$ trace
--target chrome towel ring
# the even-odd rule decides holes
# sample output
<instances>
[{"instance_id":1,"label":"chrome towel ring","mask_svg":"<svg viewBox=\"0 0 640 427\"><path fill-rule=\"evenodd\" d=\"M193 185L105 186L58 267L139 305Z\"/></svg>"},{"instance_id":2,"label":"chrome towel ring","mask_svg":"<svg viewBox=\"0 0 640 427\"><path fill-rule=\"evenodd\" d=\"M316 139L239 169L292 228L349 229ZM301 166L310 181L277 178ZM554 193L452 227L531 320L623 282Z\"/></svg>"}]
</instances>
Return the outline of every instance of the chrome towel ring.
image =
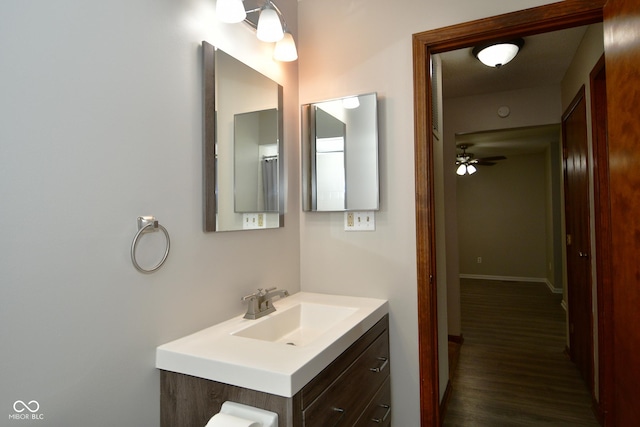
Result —
<instances>
[{"instance_id":1,"label":"chrome towel ring","mask_svg":"<svg viewBox=\"0 0 640 427\"><path fill-rule=\"evenodd\" d=\"M156 218L152 216L142 216L137 218L138 230L133 240L131 248L131 259L134 266L137 270L143 273L151 273L159 269L163 265L167 258L170 250L170 238L166 228L159 224ZM157 231L161 230L164 234L166 238L166 247L165 252L160 262L154 267L148 270L141 267L136 260L136 249L139 238L144 234Z\"/></svg>"}]
</instances>

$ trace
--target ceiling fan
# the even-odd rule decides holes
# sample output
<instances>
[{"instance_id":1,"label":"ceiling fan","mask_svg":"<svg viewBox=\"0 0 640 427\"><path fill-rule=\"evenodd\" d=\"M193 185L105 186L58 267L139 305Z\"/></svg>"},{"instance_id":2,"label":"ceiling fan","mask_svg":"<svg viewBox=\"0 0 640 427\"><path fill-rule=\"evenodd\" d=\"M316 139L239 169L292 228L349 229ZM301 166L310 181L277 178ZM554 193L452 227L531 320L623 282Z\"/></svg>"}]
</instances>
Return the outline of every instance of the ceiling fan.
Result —
<instances>
[{"instance_id":1,"label":"ceiling fan","mask_svg":"<svg viewBox=\"0 0 640 427\"><path fill-rule=\"evenodd\" d=\"M480 158L475 159L472 153L467 153L465 150L474 144L460 144L456 146L463 151L456 155L456 165L458 165L456 172L460 176L467 174L471 175L477 171L476 166L491 166L496 164L495 162L499 160L504 160L507 158L503 155Z\"/></svg>"}]
</instances>

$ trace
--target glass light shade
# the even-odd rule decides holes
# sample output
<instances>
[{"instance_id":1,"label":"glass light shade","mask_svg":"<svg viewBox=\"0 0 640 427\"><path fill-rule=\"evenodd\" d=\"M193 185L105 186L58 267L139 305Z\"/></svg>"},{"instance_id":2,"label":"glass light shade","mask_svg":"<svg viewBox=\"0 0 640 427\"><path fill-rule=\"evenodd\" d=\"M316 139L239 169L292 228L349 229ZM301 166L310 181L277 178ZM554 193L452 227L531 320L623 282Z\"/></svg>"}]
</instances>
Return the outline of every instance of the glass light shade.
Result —
<instances>
[{"instance_id":1,"label":"glass light shade","mask_svg":"<svg viewBox=\"0 0 640 427\"><path fill-rule=\"evenodd\" d=\"M242 0L217 0L216 5L216 15L218 20L222 22L229 23L238 23L243 21L246 17L246 12Z\"/></svg>"},{"instance_id":2,"label":"glass light shade","mask_svg":"<svg viewBox=\"0 0 640 427\"><path fill-rule=\"evenodd\" d=\"M284 32L278 15L276 11L269 7L265 7L260 13L257 28L257 38L262 41L267 42L276 42L280 40L284 37Z\"/></svg>"},{"instance_id":3,"label":"glass light shade","mask_svg":"<svg viewBox=\"0 0 640 427\"><path fill-rule=\"evenodd\" d=\"M345 109L354 109L359 107L360 103L358 97L352 97L348 98L344 98L342 102Z\"/></svg>"},{"instance_id":4,"label":"glass light shade","mask_svg":"<svg viewBox=\"0 0 640 427\"><path fill-rule=\"evenodd\" d=\"M457 168L456 173L461 176L465 174L466 172L466 165L464 164L462 164Z\"/></svg>"},{"instance_id":5,"label":"glass light shade","mask_svg":"<svg viewBox=\"0 0 640 427\"><path fill-rule=\"evenodd\" d=\"M471 164L467 165L467 173L470 175L476 172L477 171L476 167Z\"/></svg>"},{"instance_id":6,"label":"glass light shade","mask_svg":"<svg viewBox=\"0 0 640 427\"><path fill-rule=\"evenodd\" d=\"M275 60L285 62L289 62L297 60L298 56L296 47L295 42L291 33L286 32L281 40L277 41L274 50L273 56Z\"/></svg>"},{"instance_id":7,"label":"glass light shade","mask_svg":"<svg viewBox=\"0 0 640 427\"><path fill-rule=\"evenodd\" d=\"M508 63L517 55L519 48L516 44L510 43L503 43L489 46L481 50L477 54L477 58L484 64L488 66L497 68Z\"/></svg>"}]
</instances>

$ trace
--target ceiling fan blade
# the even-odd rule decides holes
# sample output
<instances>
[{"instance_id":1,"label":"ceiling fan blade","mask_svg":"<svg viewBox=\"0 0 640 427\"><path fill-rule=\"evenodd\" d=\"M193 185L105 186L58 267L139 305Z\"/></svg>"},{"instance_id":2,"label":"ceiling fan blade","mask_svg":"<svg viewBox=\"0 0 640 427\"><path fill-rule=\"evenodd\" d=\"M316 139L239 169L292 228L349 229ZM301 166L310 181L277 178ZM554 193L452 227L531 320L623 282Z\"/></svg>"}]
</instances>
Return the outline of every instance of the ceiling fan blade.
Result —
<instances>
[{"instance_id":1,"label":"ceiling fan blade","mask_svg":"<svg viewBox=\"0 0 640 427\"><path fill-rule=\"evenodd\" d=\"M491 161L504 160L507 158L504 156L492 156L490 157L485 157L477 159L480 161Z\"/></svg>"},{"instance_id":2,"label":"ceiling fan blade","mask_svg":"<svg viewBox=\"0 0 640 427\"><path fill-rule=\"evenodd\" d=\"M482 160L477 160L479 161L474 162L474 164L484 166L492 166L496 164L495 162L490 162Z\"/></svg>"}]
</instances>

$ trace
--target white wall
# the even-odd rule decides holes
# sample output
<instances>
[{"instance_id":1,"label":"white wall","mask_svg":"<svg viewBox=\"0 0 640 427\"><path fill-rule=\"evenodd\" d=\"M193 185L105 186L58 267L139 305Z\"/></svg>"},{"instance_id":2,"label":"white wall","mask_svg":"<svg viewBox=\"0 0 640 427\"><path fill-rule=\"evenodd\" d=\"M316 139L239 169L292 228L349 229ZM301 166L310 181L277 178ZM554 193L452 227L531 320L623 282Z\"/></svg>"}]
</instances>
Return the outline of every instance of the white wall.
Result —
<instances>
[{"instance_id":1,"label":"white wall","mask_svg":"<svg viewBox=\"0 0 640 427\"><path fill-rule=\"evenodd\" d=\"M412 34L449 25L543 4L549 1L522 1L515 3L504 0L470 1L406 0L402 2L375 0L360 2L337 0L299 0L300 51L300 102L305 103L376 91L379 97L381 209L376 214L376 232L343 232L343 215L339 213L304 213L301 217L301 276L303 290L332 292L388 298L390 303L393 414L394 426L419 426L419 381L417 341L416 274L413 133Z\"/></svg>"},{"instance_id":2,"label":"white wall","mask_svg":"<svg viewBox=\"0 0 640 427\"><path fill-rule=\"evenodd\" d=\"M547 198L546 189L546 157L544 152L525 155L510 155L508 159L490 167L478 167L478 172L471 176L467 175L458 178L457 188L458 226L460 270L461 275L516 278L546 282L546 242ZM479 256L482 263L476 262Z\"/></svg>"},{"instance_id":3,"label":"white wall","mask_svg":"<svg viewBox=\"0 0 640 427\"><path fill-rule=\"evenodd\" d=\"M215 22L214 3L208 0L137 1L8 0L0 4L0 206L0 425L93 426L159 426L159 374L155 367L155 346L244 312L240 297L258 286L274 285L296 292L299 288L299 201L297 65L273 63L269 47L257 41L252 30L243 25L223 25ZM285 86L285 143L288 193L285 229L212 234L202 232L202 39L216 44ZM146 276L137 272L128 258L138 215L156 215L169 232L173 243L167 263L157 272ZM44 420L31 423L7 420L16 400L38 400ZM145 235L139 250L141 257L152 253L159 257L163 242ZM291 30L296 31L296 0L279 0L278 5L287 14Z\"/></svg>"}]
</instances>

